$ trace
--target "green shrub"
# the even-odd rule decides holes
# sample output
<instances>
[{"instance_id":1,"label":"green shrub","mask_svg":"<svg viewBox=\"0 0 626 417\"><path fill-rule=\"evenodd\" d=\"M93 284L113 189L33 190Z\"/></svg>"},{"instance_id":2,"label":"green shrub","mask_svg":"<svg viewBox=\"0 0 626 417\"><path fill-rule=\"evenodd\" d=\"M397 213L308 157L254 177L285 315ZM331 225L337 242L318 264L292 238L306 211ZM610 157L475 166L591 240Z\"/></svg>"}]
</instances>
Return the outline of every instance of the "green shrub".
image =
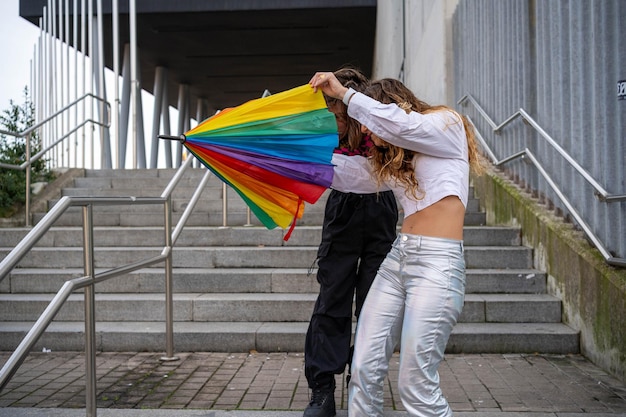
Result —
<instances>
[{"instance_id":1,"label":"green shrub","mask_svg":"<svg viewBox=\"0 0 626 417\"><path fill-rule=\"evenodd\" d=\"M0 168L0 217L8 217L14 214L25 201L26 183L26 170ZM24 103L19 105L10 99L10 108L3 111L0 115L0 129L10 132L19 133L34 125L35 120L34 116L35 112L34 106L28 94L28 89L24 88ZM26 161L26 138L18 138L6 135L0 135L0 162L13 165L20 165ZM42 158L34 163L31 168L31 182L46 181L52 177L51 173L47 167L46 161ZM41 148L38 134L34 133L31 137L31 156L37 153Z\"/></svg>"}]
</instances>

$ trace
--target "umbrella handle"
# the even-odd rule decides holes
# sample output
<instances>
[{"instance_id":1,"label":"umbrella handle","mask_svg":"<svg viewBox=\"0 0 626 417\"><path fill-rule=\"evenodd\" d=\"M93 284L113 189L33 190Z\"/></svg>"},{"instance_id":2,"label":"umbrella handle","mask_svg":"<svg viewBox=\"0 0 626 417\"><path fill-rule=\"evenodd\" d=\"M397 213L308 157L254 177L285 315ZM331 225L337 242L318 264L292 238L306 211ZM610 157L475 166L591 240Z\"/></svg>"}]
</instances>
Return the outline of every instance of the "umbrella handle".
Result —
<instances>
[{"instance_id":1,"label":"umbrella handle","mask_svg":"<svg viewBox=\"0 0 626 417\"><path fill-rule=\"evenodd\" d=\"M186 136L183 134L179 135L181 136L160 135L158 135L159 140L160 139L173 140L179 141L183 144L186 140Z\"/></svg>"}]
</instances>

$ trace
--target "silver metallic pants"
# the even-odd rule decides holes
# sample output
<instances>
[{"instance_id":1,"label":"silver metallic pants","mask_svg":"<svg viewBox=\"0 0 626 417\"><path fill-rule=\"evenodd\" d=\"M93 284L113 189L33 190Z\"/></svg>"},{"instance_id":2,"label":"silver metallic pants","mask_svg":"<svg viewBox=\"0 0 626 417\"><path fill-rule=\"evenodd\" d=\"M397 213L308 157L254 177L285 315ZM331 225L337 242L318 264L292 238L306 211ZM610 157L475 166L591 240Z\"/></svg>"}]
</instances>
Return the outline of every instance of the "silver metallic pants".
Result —
<instances>
[{"instance_id":1,"label":"silver metallic pants","mask_svg":"<svg viewBox=\"0 0 626 417\"><path fill-rule=\"evenodd\" d=\"M398 384L399 392L403 404L410 416L451 416L452 412L440 389L438 367L443 358L446 345L463 307L465 286L465 265L462 241L405 234L400 233L396 239L390 252L382 263L365 301L357 327L351 379L349 386L349 415L362 417L383 416L383 388L390 358L400 341L400 358Z\"/></svg>"}]
</instances>

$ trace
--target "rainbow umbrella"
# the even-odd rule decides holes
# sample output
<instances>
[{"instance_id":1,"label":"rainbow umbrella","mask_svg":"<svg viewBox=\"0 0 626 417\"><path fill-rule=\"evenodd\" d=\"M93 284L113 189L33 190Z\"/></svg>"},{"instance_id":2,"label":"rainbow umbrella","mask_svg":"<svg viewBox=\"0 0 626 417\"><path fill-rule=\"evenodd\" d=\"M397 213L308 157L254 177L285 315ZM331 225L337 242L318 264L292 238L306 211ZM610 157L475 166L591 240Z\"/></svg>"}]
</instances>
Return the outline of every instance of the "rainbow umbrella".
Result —
<instances>
[{"instance_id":1,"label":"rainbow umbrella","mask_svg":"<svg viewBox=\"0 0 626 417\"><path fill-rule=\"evenodd\" d=\"M332 153L338 142L337 128L334 115L328 110L321 91L315 93L308 84L276 94L249 101L237 107L226 109L207 119L180 137L162 136L159 138L180 140L188 150L216 175L238 193L261 222L269 229L280 227L289 230L284 239L288 240L297 219L302 217L304 210L304 202L314 204L331 184L333 173L331 161Z\"/></svg>"}]
</instances>

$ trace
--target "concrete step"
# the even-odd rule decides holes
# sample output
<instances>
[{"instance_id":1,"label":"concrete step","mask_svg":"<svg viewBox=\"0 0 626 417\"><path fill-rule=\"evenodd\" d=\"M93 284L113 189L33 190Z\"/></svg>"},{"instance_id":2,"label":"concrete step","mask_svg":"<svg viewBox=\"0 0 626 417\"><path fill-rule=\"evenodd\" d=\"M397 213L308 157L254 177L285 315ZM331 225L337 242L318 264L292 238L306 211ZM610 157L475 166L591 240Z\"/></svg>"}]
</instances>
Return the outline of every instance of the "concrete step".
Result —
<instances>
[{"instance_id":1,"label":"concrete step","mask_svg":"<svg viewBox=\"0 0 626 417\"><path fill-rule=\"evenodd\" d=\"M315 275L315 263L327 193L314 205L308 205L288 243L283 240L285 230L266 230L252 214L248 226L248 209L234 190L228 190L228 227L222 227L222 182L212 177L174 248L174 344L177 351L302 351L304 337L319 288ZM455 328L448 347L450 353L575 353L579 351L577 333L561 323L561 302L546 293L546 273L533 269L532 250L522 246L520 228L486 226L486 216L470 188L470 199L466 216L464 235L467 269L466 301L460 322ZM14 350L65 280L83 275L81 208L72 208L55 225L22 262L0 285L0 349ZM161 351L165 350L164 269L162 263L96 285L97 349L107 351ZM133 206L94 206L95 265L98 273L160 254L164 243L162 206L137 205ZM63 188L62 195L85 196L160 196L176 170L85 170L85 178L74 178L74 186ZM80 290L70 298L34 349L79 350L84 349L83 296ZM172 199L173 221L177 222L198 182L207 170L196 169L187 171ZM0 230L0 260L25 236L29 229ZM45 213L34 214L36 223ZM51 199L50 206L59 200Z\"/></svg>"},{"instance_id":2,"label":"concrete step","mask_svg":"<svg viewBox=\"0 0 626 417\"><path fill-rule=\"evenodd\" d=\"M145 190L160 190L156 195L160 195L163 190L167 187L172 177L137 177L131 178L115 176L107 177L75 177L73 186L64 189L82 189L90 192L100 190L114 189L121 190L130 190L134 192ZM200 173L193 173L184 175L179 181L177 188L195 189L197 185L203 177L205 170ZM221 191L223 182L213 175L208 181L206 185L206 190L212 190Z\"/></svg>"},{"instance_id":3,"label":"concrete step","mask_svg":"<svg viewBox=\"0 0 626 417\"><path fill-rule=\"evenodd\" d=\"M322 226L302 226L298 225L287 242L283 241L284 231L278 228L269 230L262 226L247 227L243 226L223 227L197 226L185 227L175 246L246 246L253 245L276 246L317 246L321 240ZM114 247L123 242L128 246L146 246L150 244L162 247L164 240L164 232L163 227L148 226L144 227L132 227L113 226L109 227L94 227L95 244L99 247ZM521 244L520 229L515 227L465 226L464 231L464 246L517 246ZM81 227L54 227L38 242L37 247L82 247L83 232ZM0 246L7 247L16 246L28 233L31 229L23 228L0 228Z\"/></svg>"},{"instance_id":4,"label":"concrete step","mask_svg":"<svg viewBox=\"0 0 626 417\"><path fill-rule=\"evenodd\" d=\"M121 226L125 227L138 226L155 226L164 224L164 218L163 209L160 213L154 212L143 213L111 212L100 212L95 208L94 213L93 222L94 226ZM222 209L218 211L206 212L194 212L190 215L186 224L189 226L220 226L224 224L223 222ZM82 215L80 211L73 208L59 217L55 224L57 226L78 226L82 224ZM229 209L226 226L242 226L248 224L248 215L246 209L242 207L241 210ZM319 224L324 214L315 212L311 213L305 209L306 216L302 219L298 220L298 225L310 225ZM33 213L33 224L37 224L45 215L45 213ZM176 225L182 216L182 212L172 212L172 220ZM250 218L250 223L257 226L261 225L261 222L252 214Z\"/></svg>"},{"instance_id":5,"label":"concrete step","mask_svg":"<svg viewBox=\"0 0 626 417\"><path fill-rule=\"evenodd\" d=\"M317 247L288 246L282 247L266 247L175 247L173 251L173 267L200 268L229 268L233 267L246 268L258 267L263 268L307 268L314 262L317 256ZM532 250L526 247L480 246L467 246L465 250L466 268L523 269L532 268ZM17 266L21 268L33 268L45 265L49 268L66 268L81 267L83 263L83 248L71 247L36 247ZM94 267L105 268L118 267L160 255L162 249L153 247L98 247L94 249ZM12 248L0 248L0 258L4 258Z\"/></svg>"},{"instance_id":6,"label":"concrete step","mask_svg":"<svg viewBox=\"0 0 626 417\"><path fill-rule=\"evenodd\" d=\"M164 224L163 210L159 211L156 207L162 207L155 204L155 212L126 212L122 210L116 211L103 211L94 207L93 223L96 226L156 226ZM193 211L186 225L195 226L217 226L224 225L221 204L219 209L211 211ZM302 218L297 220L297 225L321 225L323 221L324 203L319 202L313 205L307 204ZM248 211L242 204L240 207L229 206L226 225L231 226L241 226L248 223ZM55 222L55 226L82 226L82 215L79 208L71 208ZM486 214L478 212L466 212L465 217L465 225L472 226L486 225ZM46 213L33 213L33 224L37 224L44 217ZM173 211L173 220L176 225L183 211ZM250 223L254 225L262 225L252 212Z\"/></svg>"},{"instance_id":7,"label":"concrete step","mask_svg":"<svg viewBox=\"0 0 626 417\"><path fill-rule=\"evenodd\" d=\"M142 213L151 214L163 212L163 206L156 204L144 205L112 205L94 206L94 213L101 214L107 214L117 212L133 214L134 213ZM204 194L199 199L194 208L194 212L222 211L223 203L223 198L210 198ZM187 208L189 201L190 194L180 198L172 197L172 208L173 212L183 212ZM238 195L230 196L227 198L228 208L239 211L247 207L244 201ZM324 201L318 201L315 205L308 204L305 208L310 208L325 204ZM49 200L49 207L53 207L60 199ZM80 211L80 207L76 208L71 208L68 212ZM112 195L109 197L119 197L122 195ZM124 197L132 196L132 194L125 194Z\"/></svg>"},{"instance_id":8,"label":"concrete step","mask_svg":"<svg viewBox=\"0 0 626 417\"><path fill-rule=\"evenodd\" d=\"M150 169L124 170L106 169L99 170L84 170L84 177L78 177L74 178L74 185L65 188L101 189L114 188L136 190L135 184L144 188L154 188L163 190L168 185L170 181L176 173L175 169L154 170ZM200 181L206 172L205 168L199 169L187 169L177 184L181 186L192 186ZM207 183L208 188L221 188L223 183L219 178L212 174ZM474 199L474 187L470 186L468 195L470 199ZM161 195L160 191L157 195Z\"/></svg>"},{"instance_id":9,"label":"concrete step","mask_svg":"<svg viewBox=\"0 0 626 417\"><path fill-rule=\"evenodd\" d=\"M85 177L74 178L74 186L61 189L61 196L92 196L109 197L130 196L141 197L161 195L176 171L171 170L85 170ZM94 206L94 226L150 226L163 224L163 214L161 205L137 205L133 206ZM214 226L223 225L222 206L223 195L222 191L223 183L216 177L212 175L187 224L191 226L210 225ZM196 186L206 171L205 169L191 169L185 173L172 194L173 220L177 222ZM254 215L248 220L248 212L244 202L233 189L228 188L228 225L261 225ZM304 217L298 221L298 225L310 225L321 224L326 200L330 191L327 191L315 205L307 204ZM479 200L473 198L473 188L470 186L470 197L465 221L467 225L486 225L486 215L480 212ZM55 223L59 226L77 226L82 224L81 208L72 208ZM33 213L33 223L37 224L46 213ZM49 200L48 207L51 208L58 200Z\"/></svg>"},{"instance_id":10,"label":"concrete step","mask_svg":"<svg viewBox=\"0 0 626 417\"><path fill-rule=\"evenodd\" d=\"M136 226L162 226L164 213L163 205L157 204L144 205L124 206L111 205L93 206L94 224L109 221L107 217L119 218L118 222L127 227ZM204 200L200 199L194 209L191 216L205 218L205 222L200 226L211 225L206 223L207 219L219 219L221 227L223 207L222 200ZM228 202L228 225L244 225L248 208L242 200L233 200ZM298 220L298 225L303 221L310 224L314 224L307 218L314 214L315 221L319 220L319 215L323 214L325 203L319 202L313 205L306 204L304 217ZM69 223L66 225L80 227L82 223L74 224L70 223L81 219L82 207L70 207L63 216L70 219L61 219L63 223ZM181 215L187 209L189 198L172 200L172 212L174 218L177 222ZM139 224L132 223L128 220L137 218L137 216L146 216L152 224L145 220ZM252 224L261 225L251 211ZM38 218L43 218L42 212ZM239 224L233 221L239 219ZM102 216L104 219L95 219ZM473 218L468 215L468 219Z\"/></svg>"},{"instance_id":11,"label":"concrete step","mask_svg":"<svg viewBox=\"0 0 626 417\"><path fill-rule=\"evenodd\" d=\"M217 322L225 321L244 322L309 322L317 294L269 293L185 293L174 295L174 321ZM555 323L561 321L561 303L557 298L543 294L468 294L465 299L465 304L459 322L478 323L514 323L521 322L534 323L538 322ZM147 293L145 294L96 294L96 309L99 321L165 321L165 299L164 294ZM53 294L0 294L0 316L5 321L36 321L53 298ZM79 294L72 294L56 316L55 321L80 321L84 316L83 296Z\"/></svg>"},{"instance_id":12,"label":"concrete step","mask_svg":"<svg viewBox=\"0 0 626 417\"><path fill-rule=\"evenodd\" d=\"M95 206L96 213L106 214L111 212L132 213L161 213L163 210L162 206L153 204L144 205L117 205ZM221 189L217 192L207 190L203 192L195 206L194 211L202 212L211 211L216 211L221 212L223 204ZM120 193L114 192L105 193L68 191L63 194L72 197L128 197L132 196L137 197L159 197L162 191L138 193L134 190L126 190ZM189 202L189 199L195 189L190 189L180 193L172 195L172 212L185 211ZM246 204L238 194L234 192L229 192L227 197L228 209L240 211L246 208ZM306 204L306 208L310 210L323 210L326 204L327 196L327 192L314 204ZM469 199L467 205L467 213L481 213L480 208L480 200L476 199ZM48 207L51 208L59 202L59 198L48 201ZM79 210L79 208L71 208L70 212Z\"/></svg>"},{"instance_id":13,"label":"concrete step","mask_svg":"<svg viewBox=\"0 0 626 417\"><path fill-rule=\"evenodd\" d=\"M145 186L141 183L136 184L133 182L126 184L124 188L100 188L87 186L84 188L64 188L61 192L61 197L67 196L72 197L76 196L81 197L115 197L122 196L151 197L160 196L166 187L147 187L148 181ZM203 191L202 196L206 199L217 200L222 201L222 188L213 186L209 187L207 186ZM196 189L196 186L177 186L172 193L172 198L177 198L190 197ZM234 201L240 199L235 191L229 190L227 199Z\"/></svg>"},{"instance_id":14,"label":"concrete step","mask_svg":"<svg viewBox=\"0 0 626 417\"><path fill-rule=\"evenodd\" d=\"M170 168L163 169L131 169L127 170L121 169L85 169L84 174L84 178L121 178L126 180L130 180L140 178L162 178L171 179L176 173L178 169ZM194 176L198 178L202 177L207 170L204 168L190 168L185 171L185 176Z\"/></svg>"},{"instance_id":15,"label":"concrete step","mask_svg":"<svg viewBox=\"0 0 626 417\"><path fill-rule=\"evenodd\" d=\"M174 322L174 351L220 351L243 352L254 350L261 352L302 351L308 323L228 322ZM579 334L566 325L559 323L460 323L454 328L446 350L449 353L543 353L566 354L579 352ZM96 322L96 350L112 352L145 351L165 351L165 324L161 322L101 322ZM84 350L84 322L53 322L32 349L41 351L44 347L51 350L78 351ZM3 336L0 340L0 350L13 351L33 325L29 322L5 322L3 326Z\"/></svg>"},{"instance_id":16,"label":"concrete step","mask_svg":"<svg viewBox=\"0 0 626 417\"><path fill-rule=\"evenodd\" d=\"M175 293L201 293L205 292L220 293L318 293L319 285L316 280L316 269L302 268L174 268L173 273L173 285ZM495 293L526 294L542 294L546 292L546 273L532 269L468 269L467 273L466 294L491 294ZM66 280L79 277L84 275L82 268L51 269L47 268L17 268L0 284L0 293L30 294L35 293L56 293ZM97 284L96 291L100 293L163 293L165 289L165 274L163 268L147 268ZM96 274L103 273L104 269L97 269Z\"/></svg>"},{"instance_id":17,"label":"concrete step","mask_svg":"<svg viewBox=\"0 0 626 417\"><path fill-rule=\"evenodd\" d=\"M160 226L164 225L164 209L162 204L112 205L106 205L100 206L96 204L93 207L93 226L123 226L127 227ZM204 194L194 208L186 226L220 226L224 225L223 206L222 197L210 199ZM227 212L227 226L240 226L248 224L248 216L251 224L259 226L261 223L236 193L232 192L228 199ZM303 217L297 221L297 225L318 225L322 224L325 205L325 196L315 204L306 203ZM55 222L55 226L82 226L82 207L71 207ZM187 193L184 197L172 198L172 219L175 224L179 221L188 204L191 193ZM130 193L121 194L115 193L103 193L93 196L98 197L108 196L112 197L127 196L160 196L160 192L148 195L142 195ZM468 219L475 224L484 224L483 213L476 214L468 213ZM37 224L47 213L33 213L33 223ZM50 202L50 207L59 200L55 199Z\"/></svg>"}]
</instances>

